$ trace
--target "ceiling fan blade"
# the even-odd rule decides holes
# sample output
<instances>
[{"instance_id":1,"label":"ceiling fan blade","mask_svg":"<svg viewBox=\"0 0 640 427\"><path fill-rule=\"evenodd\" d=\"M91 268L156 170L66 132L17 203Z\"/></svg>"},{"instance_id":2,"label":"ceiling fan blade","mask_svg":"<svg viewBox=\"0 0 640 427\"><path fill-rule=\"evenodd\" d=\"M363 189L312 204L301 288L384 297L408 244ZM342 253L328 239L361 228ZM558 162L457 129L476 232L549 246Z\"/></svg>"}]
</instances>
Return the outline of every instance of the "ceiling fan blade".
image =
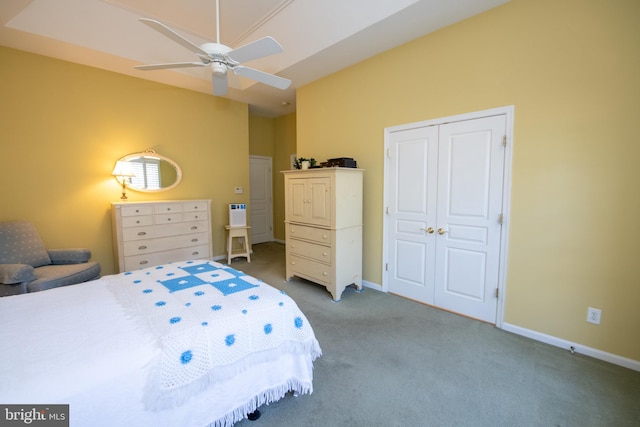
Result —
<instances>
[{"instance_id":1,"label":"ceiling fan blade","mask_svg":"<svg viewBox=\"0 0 640 427\"><path fill-rule=\"evenodd\" d=\"M183 68L201 66L206 66L207 64L196 62L180 62L176 63L155 64L134 66L134 68L141 70L155 70L164 69L179 68Z\"/></svg>"},{"instance_id":2,"label":"ceiling fan blade","mask_svg":"<svg viewBox=\"0 0 640 427\"><path fill-rule=\"evenodd\" d=\"M250 43L233 50L228 53L228 57L237 62L241 63L257 59L282 52L283 48L276 40L268 36Z\"/></svg>"},{"instance_id":3,"label":"ceiling fan blade","mask_svg":"<svg viewBox=\"0 0 640 427\"><path fill-rule=\"evenodd\" d=\"M225 74L221 76L214 73L212 74L213 94L216 96L222 96L228 94L228 84L227 75Z\"/></svg>"},{"instance_id":4,"label":"ceiling fan blade","mask_svg":"<svg viewBox=\"0 0 640 427\"><path fill-rule=\"evenodd\" d=\"M155 20L144 18L138 19L143 23L147 25L151 28L155 30L191 51L195 53L204 55L208 57L208 53L182 36L163 24Z\"/></svg>"},{"instance_id":5,"label":"ceiling fan blade","mask_svg":"<svg viewBox=\"0 0 640 427\"><path fill-rule=\"evenodd\" d=\"M258 70L252 68L241 66L235 66L233 70L235 74L252 79L270 86L272 86L283 90L288 88L291 84L291 80L287 79L271 74Z\"/></svg>"}]
</instances>

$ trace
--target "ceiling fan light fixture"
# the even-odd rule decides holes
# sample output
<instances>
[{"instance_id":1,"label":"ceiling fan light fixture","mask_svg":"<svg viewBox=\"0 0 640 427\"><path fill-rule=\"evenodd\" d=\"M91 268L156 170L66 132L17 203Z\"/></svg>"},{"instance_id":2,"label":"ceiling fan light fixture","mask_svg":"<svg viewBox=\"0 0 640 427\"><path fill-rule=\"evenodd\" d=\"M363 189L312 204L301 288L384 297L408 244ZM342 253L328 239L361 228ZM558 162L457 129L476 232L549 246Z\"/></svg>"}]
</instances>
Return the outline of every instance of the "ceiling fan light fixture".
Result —
<instances>
[{"instance_id":1,"label":"ceiling fan light fixture","mask_svg":"<svg viewBox=\"0 0 640 427\"><path fill-rule=\"evenodd\" d=\"M214 75L219 76L225 76L227 72L227 68L226 64L218 62L212 62L211 64L211 68Z\"/></svg>"}]
</instances>

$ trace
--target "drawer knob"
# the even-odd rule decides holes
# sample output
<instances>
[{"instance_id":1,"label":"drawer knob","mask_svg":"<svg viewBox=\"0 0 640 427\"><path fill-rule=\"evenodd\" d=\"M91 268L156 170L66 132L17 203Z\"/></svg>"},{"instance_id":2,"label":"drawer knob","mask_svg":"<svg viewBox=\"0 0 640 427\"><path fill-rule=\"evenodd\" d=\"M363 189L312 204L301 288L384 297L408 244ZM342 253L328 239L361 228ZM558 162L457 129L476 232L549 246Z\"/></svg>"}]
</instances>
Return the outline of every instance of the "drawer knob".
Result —
<instances>
[{"instance_id":1,"label":"drawer knob","mask_svg":"<svg viewBox=\"0 0 640 427\"><path fill-rule=\"evenodd\" d=\"M168 221L171 221L173 219L169 218L168 217Z\"/></svg>"},{"instance_id":2,"label":"drawer knob","mask_svg":"<svg viewBox=\"0 0 640 427\"><path fill-rule=\"evenodd\" d=\"M141 246L137 249L142 250L147 249L147 246L143 245Z\"/></svg>"},{"instance_id":3,"label":"drawer knob","mask_svg":"<svg viewBox=\"0 0 640 427\"><path fill-rule=\"evenodd\" d=\"M292 244L291 247L294 248L296 247L295 244Z\"/></svg>"},{"instance_id":4,"label":"drawer knob","mask_svg":"<svg viewBox=\"0 0 640 427\"><path fill-rule=\"evenodd\" d=\"M141 260L139 264L142 265L147 264L148 262L147 260L143 260L142 262Z\"/></svg>"},{"instance_id":5,"label":"drawer knob","mask_svg":"<svg viewBox=\"0 0 640 427\"><path fill-rule=\"evenodd\" d=\"M323 256L325 256L326 258L327 254L326 252L325 252L323 252Z\"/></svg>"},{"instance_id":6,"label":"drawer knob","mask_svg":"<svg viewBox=\"0 0 640 427\"><path fill-rule=\"evenodd\" d=\"M193 226L192 225L191 230L196 230L199 228L197 226Z\"/></svg>"},{"instance_id":7,"label":"drawer knob","mask_svg":"<svg viewBox=\"0 0 640 427\"><path fill-rule=\"evenodd\" d=\"M291 229L291 233L295 233L295 229Z\"/></svg>"},{"instance_id":8,"label":"drawer knob","mask_svg":"<svg viewBox=\"0 0 640 427\"><path fill-rule=\"evenodd\" d=\"M140 222L141 221L137 220L136 223L139 224Z\"/></svg>"},{"instance_id":9,"label":"drawer knob","mask_svg":"<svg viewBox=\"0 0 640 427\"><path fill-rule=\"evenodd\" d=\"M294 265L296 264L295 261L292 261L291 264Z\"/></svg>"},{"instance_id":10,"label":"drawer knob","mask_svg":"<svg viewBox=\"0 0 640 427\"><path fill-rule=\"evenodd\" d=\"M134 211L137 213L141 212L137 209Z\"/></svg>"},{"instance_id":11,"label":"drawer knob","mask_svg":"<svg viewBox=\"0 0 640 427\"><path fill-rule=\"evenodd\" d=\"M194 238L190 241L192 242L196 242L199 240L196 238Z\"/></svg>"},{"instance_id":12,"label":"drawer knob","mask_svg":"<svg viewBox=\"0 0 640 427\"><path fill-rule=\"evenodd\" d=\"M140 236L146 235L147 233L143 231L136 233Z\"/></svg>"},{"instance_id":13,"label":"drawer knob","mask_svg":"<svg viewBox=\"0 0 640 427\"><path fill-rule=\"evenodd\" d=\"M194 255L198 255L199 253L199 251L195 251L191 254Z\"/></svg>"},{"instance_id":14,"label":"drawer knob","mask_svg":"<svg viewBox=\"0 0 640 427\"><path fill-rule=\"evenodd\" d=\"M327 276L329 274L327 272L323 272L323 276Z\"/></svg>"}]
</instances>

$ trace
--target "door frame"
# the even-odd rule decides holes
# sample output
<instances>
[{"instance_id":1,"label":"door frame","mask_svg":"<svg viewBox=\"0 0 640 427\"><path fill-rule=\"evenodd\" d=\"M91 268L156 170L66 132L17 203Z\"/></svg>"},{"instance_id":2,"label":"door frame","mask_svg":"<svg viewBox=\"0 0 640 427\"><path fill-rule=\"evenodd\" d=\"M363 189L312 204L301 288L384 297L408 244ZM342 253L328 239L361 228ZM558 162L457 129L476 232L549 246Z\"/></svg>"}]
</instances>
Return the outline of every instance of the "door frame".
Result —
<instances>
[{"instance_id":1,"label":"door frame","mask_svg":"<svg viewBox=\"0 0 640 427\"><path fill-rule=\"evenodd\" d=\"M502 207L503 221L500 240L499 271L498 278L498 295L496 319L496 327L502 328L504 321L504 305L506 294L507 263L510 217L510 201L512 177L513 133L514 105L507 106L422 121L384 128L384 186L382 222L383 226L383 239L382 246L383 252L382 275L382 292L388 292L389 282L387 267L390 258L388 245L389 241L389 234L386 210L389 205L389 168L390 136L392 132L402 131L420 127L435 126L453 122L463 121L501 115L505 115L506 121L506 140L502 197Z\"/></svg>"}]
</instances>

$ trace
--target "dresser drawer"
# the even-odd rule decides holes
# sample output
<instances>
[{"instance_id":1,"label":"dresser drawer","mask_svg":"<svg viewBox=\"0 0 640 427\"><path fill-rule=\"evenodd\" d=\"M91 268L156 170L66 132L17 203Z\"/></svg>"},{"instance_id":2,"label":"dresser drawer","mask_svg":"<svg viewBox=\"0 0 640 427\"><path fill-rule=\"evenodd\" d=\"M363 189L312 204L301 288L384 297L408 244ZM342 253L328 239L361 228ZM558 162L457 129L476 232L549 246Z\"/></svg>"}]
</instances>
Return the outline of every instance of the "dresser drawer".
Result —
<instances>
[{"instance_id":1,"label":"dresser drawer","mask_svg":"<svg viewBox=\"0 0 640 427\"><path fill-rule=\"evenodd\" d=\"M154 216L156 225L157 224L167 224L178 223L183 221L183 218L182 213L177 213L161 214L157 214Z\"/></svg>"},{"instance_id":2,"label":"dresser drawer","mask_svg":"<svg viewBox=\"0 0 640 427\"><path fill-rule=\"evenodd\" d=\"M165 251L176 248L183 248L201 245L208 242L208 237L207 233L197 233L195 234L190 234L173 236L125 242L123 245L123 252L124 256L128 256Z\"/></svg>"},{"instance_id":3,"label":"dresser drawer","mask_svg":"<svg viewBox=\"0 0 640 427\"><path fill-rule=\"evenodd\" d=\"M130 206L121 206L121 214L123 217L143 215L153 215L153 206L149 205L134 205Z\"/></svg>"},{"instance_id":4,"label":"dresser drawer","mask_svg":"<svg viewBox=\"0 0 640 427\"><path fill-rule=\"evenodd\" d=\"M326 264L331 264L332 256L332 251L331 247L295 239L290 239L286 241L289 253L317 260Z\"/></svg>"},{"instance_id":5,"label":"dresser drawer","mask_svg":"<svg viewBox=\"0 0 640 427\"><path fill-rule=\"evenodd\" d=\"M288 268L290 272L303 278L307 277L311 280L326 284L334 284L334 275L333 268L329 265L299 257L291 254L290 253L287 257Z\"/></svg>"},{"instance_id":6,"label":"dresser drawer","mask_svg":"<svg viewBox=\"0 0 640 427\"><path fill-rule=\"evenodd\" d=\"M288 224L287 229L290 237L309 240L321 243L327 244L331 244L332 238L331 240L332 231L326 229L311 227L294 224Z\"/></svg>"},{"instance_id":7,"label":"dresser drawer","mask_svg":"<svg viewBox=\"0 0 640 427\"><path fill-rule=\"evenodd\" d=\"M124 271L129 271L172 262L178 261L202 259L208 259L211 257L208 245L203 245L186 248L183 248L160 252L131 256L124 256Z\"/></svg>"},{"instance_id":8,"label":"dresser drawer","mask_svg":"<svg viewBox=\"0 0 640 427\"><path fill-rule=\"evenodd\" d=\"M153 205L153 210L155 214L160 214L179 213L183 211L183 203L161 203Z\"/></svg>"},{"instance_id":9,"label":"dresser drawer","mask_svg":"<svg viewBox=\"0 0 640 427\"><path fill-rule=\"evenodd\" d=\"M122 218L122 227L148 226L153 224L153 215L141 215L139 216L130 216Z\"/></svg>"},{"instance_id":10,"label":"dresser drawer","mask_svg":"<svg viewBox=\"0 0 640 427\"><path fill-rule=\"evenodd\" d=\"M206 232L209 230L208 221L189 221L191 222L186 222L162 225L155 225L140 227L131 227L122 229L123 242L135 240L147 239L170 236L176 235L189 234L201 232Z\"/></svg>"},{"instance_id":11,"label":"dresser drawer","mask_svg":"<svg viewBox=\"0 0 640 427\"><path fill-rule=\"evenodd\" d=\"M204 220L208 219L208 215L206 211L202 210L204 211L187 211L183 212L182 217L183 217L183 221L189 221Z\"/></svg>"},{"instance_id":12,"label":"dresser drawer","mask_svg":"<svg viewBox=\"0 0 640 427\"><path fill-rule=\"evenodd\" d=\"M183 203L183 212L202 212L206 213L207 211L208 204L205 202L198 201L195 201L191 202L187 202Z\"/></svg>"}]
</instances>

